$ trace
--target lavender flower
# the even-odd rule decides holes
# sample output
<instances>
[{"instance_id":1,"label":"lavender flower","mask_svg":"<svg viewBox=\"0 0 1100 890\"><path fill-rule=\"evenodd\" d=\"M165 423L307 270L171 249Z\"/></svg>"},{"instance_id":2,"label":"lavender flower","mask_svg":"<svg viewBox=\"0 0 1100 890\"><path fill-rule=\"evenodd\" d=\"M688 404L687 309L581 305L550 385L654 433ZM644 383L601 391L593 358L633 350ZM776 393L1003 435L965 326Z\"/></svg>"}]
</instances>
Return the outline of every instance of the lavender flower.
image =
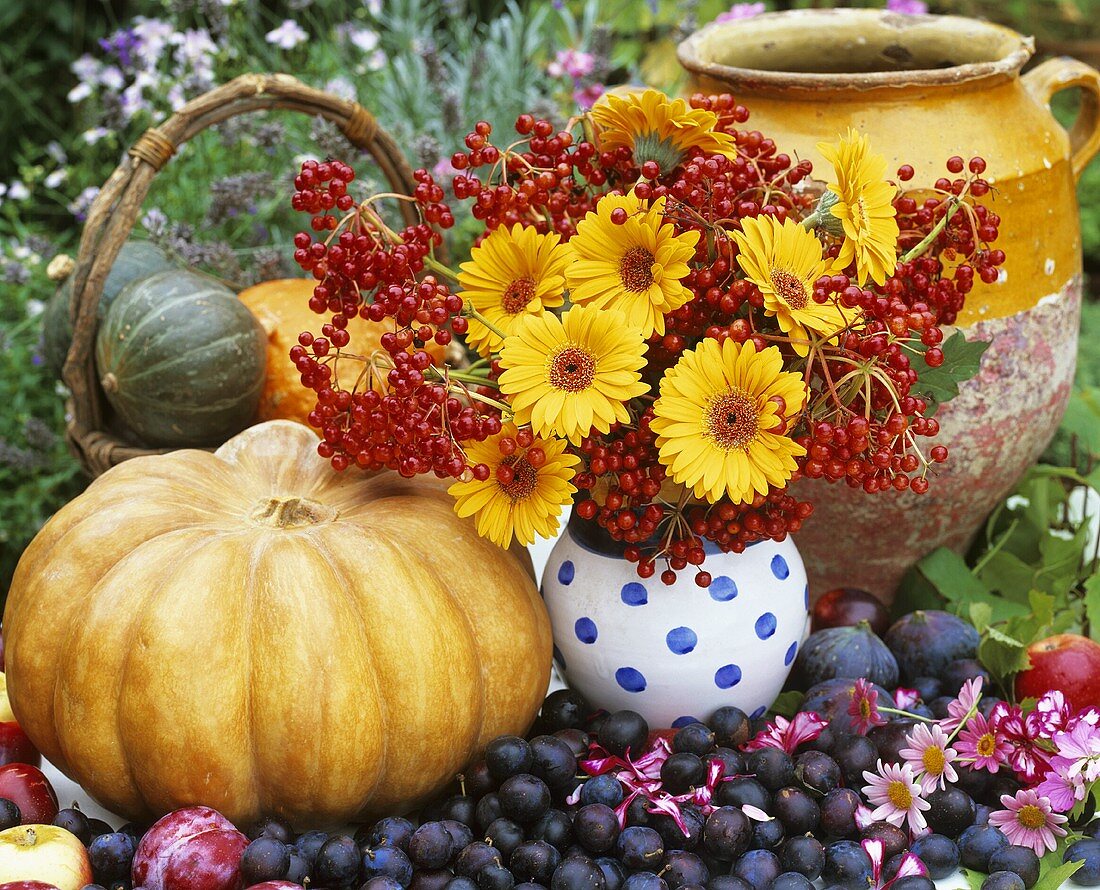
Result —
<instances>
[{"instance_id":1,"label":"lavender flower","mask_svg":"<svg viewBox=\"0 0 1100 890\"><path fill-rule=\"evenodd\" d=\"M735 4L726 12L719 14L714 21L719 22L724 22L738 20L752 17L764 13L766 9L764 2L741 2Z\"/></svg>"},{"instance_id":2,"label":"lavender flower","mask_svg":"<svg viewBox=\"0 0 1100 890\"><path fill-rule=\"evenodd\" d=\"M210 184L211 200L206 216L206 223L213 226L243 214L253 215L258 211L257 203L264 198L272 196L275 190L270 174L263 172L252 172L226 177Z\"/></svg>"},{"instance_id":3,"label":"lavender flower","mask_svg":"<svg viewBox=\"0 0 1100 890\"><path fill-rule=\"evenodd\" d=\"M309 35L294 20L286 19L282 24L265 35L266 42L289 51L309 39Z\"/></svg>"},{"instance_id":4,"label":"lavender flower","mask_svg":"<svg viewBox=\"0 0 1100 890\"><path fill-rule=\"evenodd\" d=\"M438 140L430 134L425 133L414 137L411 144L412 154L417 166L427 169L433 168L440 158L442 150Z\"/></svg>"},{"instance_id":5,"label":"lavender flower","mask_svg":"<svg viewBox=\"0 0 1100 890\"><path fill-rule=\"evenodd\" d=\"M255 283L286 277L286 264L284 258L278 249L271 247L258 248L253 255L253 266L251 279Z\"/></svg>"},{"instance_id":6,"label":"lavender flower","mask_svg":"<svg viewBox=\"0 0 1100 890\"><path fill-rule=\"evenodd\" d=\"M87 213L95 199L99 193L99 188L95 186L89 186L82 191L68 206L68 210L75 217L77 221L83 222L87 217Z\"/></svg>"},{"instance_id":7,"label":"lavender flower","mask_svg":"<svg viewBox=\"0 0 1100 890\"><path fill-rule=\"evenodd\" d=\"M922 0L887 0L886 7L887 11L905 15L922 15L928 13L928 5Z\"/></svg>"}]
</instances>

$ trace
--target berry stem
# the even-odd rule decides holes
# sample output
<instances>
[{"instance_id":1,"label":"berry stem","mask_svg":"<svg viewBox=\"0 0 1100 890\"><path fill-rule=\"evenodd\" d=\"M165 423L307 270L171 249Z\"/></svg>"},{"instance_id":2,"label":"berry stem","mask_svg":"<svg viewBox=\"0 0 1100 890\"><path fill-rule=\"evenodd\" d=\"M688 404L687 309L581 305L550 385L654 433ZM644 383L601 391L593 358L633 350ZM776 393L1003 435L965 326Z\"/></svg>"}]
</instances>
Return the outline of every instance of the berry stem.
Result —
<instances>
[{"instance_id":1,"label":"berry stem","mask_svg":"<svg viewBox=\"0 0 1100 890\"><path fill-rule=\"evenodd\" d=\"M966 189L959 195L949 197L950 206L937 223L921 241L907 252L899 259L899 263L907 263L919 256L934 242L946 227L952 218L964 203L962 199L966 193Z\"/></svg>"}]
</instances>

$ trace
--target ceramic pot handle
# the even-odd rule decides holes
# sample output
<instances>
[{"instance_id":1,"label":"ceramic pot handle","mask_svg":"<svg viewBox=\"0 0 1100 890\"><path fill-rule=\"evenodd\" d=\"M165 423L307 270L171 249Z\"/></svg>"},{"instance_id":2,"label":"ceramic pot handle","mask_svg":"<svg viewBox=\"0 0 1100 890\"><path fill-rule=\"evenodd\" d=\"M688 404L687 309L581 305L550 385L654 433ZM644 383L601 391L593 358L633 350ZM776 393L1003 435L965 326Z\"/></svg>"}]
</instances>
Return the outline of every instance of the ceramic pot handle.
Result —
<instances>
[{"instance_id":1,"label":"ceramic pot handle","mask_svg":"<svg viewBox=\"0 0 1100 890\"><path fill-rule=\"evenodd\" d=\"M1081 104L1079 114L1070 131L1071 164L1074 176L1078 178L1094 155L1100 150L1100 72L1084 63L1069 57L1059 57L1047 60L1023 75L1022 81L1032 95L1049 108L1050 101L1056 93L1068 88L1077 87L1081 88Z\"/></svg>"}]
</instances>

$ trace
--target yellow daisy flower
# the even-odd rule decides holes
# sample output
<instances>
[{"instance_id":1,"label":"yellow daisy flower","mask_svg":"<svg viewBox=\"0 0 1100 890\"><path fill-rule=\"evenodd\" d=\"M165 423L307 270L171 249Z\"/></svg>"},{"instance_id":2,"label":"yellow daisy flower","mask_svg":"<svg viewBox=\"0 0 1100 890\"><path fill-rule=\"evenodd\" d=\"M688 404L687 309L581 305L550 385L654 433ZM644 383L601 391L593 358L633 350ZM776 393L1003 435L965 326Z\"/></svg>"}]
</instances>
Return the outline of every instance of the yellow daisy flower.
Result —
<instances>
[{"instance_id":1,"label":"yellow daisy flower","mask_svg":"<svg viewBox=\"0 0 1100 890\"><path fill-rule=\"evenodd\" d=\"M805 356L809 350L809 329L828 336L838 332L858 317L858 310L844 310L834 298L821 305L812 299L814 281L830 272L831 261L824 257L822 246L814 234L789 218L781 224L771 215L742 219L742 231L732 232L739 249L737 260L746 277L756 285L763 295L766 314L777 318L781 330L788 335L797 354Z\"/></svg>"},{"instance_id":2,"label":"yellow daisy flower","mask_svg":"<svg viewBox=\"0 0 1100 890\"><path fill-rule=\"evenodd\" d=\"M665 331L664 316L688 302L694 294L680 282L691 272L688 262L694 255L699 233L693 230L676 235L673 224L662 224L665 197L648 206L632 192L624 196L610 195L603 197L578 225L576 233L567 244L570 259L565 272L572 303L621 310L629 323L647 336L654 332L663 335ZM628 216L621 226L611 221L612 212L622 209Z\"/></svg>"},{"instance_id":3,"label":"yellow daisy flower","mask_svg":"<svg viewBox=\"0 0 1100 890\"><path fill-rule=\"evenodd\" d=\"M513 333L522 317L563 305L567 256L566 249L557 233L538 234L533 227L525 227L518 223L511 228L499 227L471 251L471 259L460 266L459 281L463 288L462 296L495 327L507 335ZM486 357L499 350L503 342L502 338L476 319L470 319L465 341Z\"/></svg>"},{"instance_id":4,"label":"yellow daisy flower","mask_svg":"<svg viewBox=\"0 0 1100 890\"><path fill-rule=\"evenodd\" d=\"M635 161L639 166L649 160L655 161L664 173L673 170L689 153L720 154L732 159L737 157L735 142L729 134L714 131L719 118L712 112L702 109L691 109L683 98L673 100L657 90L649 89L642 91L632 91L625 94L605 93L591 109L590 115L597 128L597 142L601 152L625 146L632 150Z\"/></svg>"},{"instance_id":5,"label":"yellow daisy flower","mask_svg":"<svg viewBox=\"0 0 1100 890\"><path fill-rule=\"evenodd\" d=\"M629 421L626 402L649 391L648 385L640 381L639 369L644 365L645 344L639 330L627 324L622 312L575 305L560 319L552 313L524 316L516 333L507 339L500 354L501 365L500 390L509 398L517 424L529 424L538 436L561 435L577 446L593 429L606 434L612 423Z\"/></svg>"},{"instance_id":6,"label":"yellow daisy flower","mask_svg":"<svg viewBox=\"0 0 1100 890\"><path fill-rule=\"evenodd\" d=\"M837 183L828 183L828 189L839 198L828 212L841 221L844 232L844 240L835 268L841 271L855 259L859 286L863 286L869 276L877 284L882 285L895 269L899 231L892 203L896 188L886 181L887 164L883 156L871 153L868 138L850 129L836 144L820 142L816 148L833 165Z\"/></svg>"},{"instance_id":7,"label":"yellow daisy flower","mask_svg":"<svg viewBox=\"0 0 1100 890\"><path fill-rule=\"evenodd\" d=\"M455 510L460 517L476 516L477 533L502 547L508 547L514 538L522 545L532 544L537 536L552 537L557 530L562 507L569 503L576 489L571 481L581 458L565 451L567 444L564 440L535 438L528 448L519 448L511 455L503 455L497 445L502 437L516 437L517 427L507 422L498 435L481 442L469 442L464 447L470 465L486 464L490 471L487 480L456 481L447 491L456 499ZM511 469L511 478L506 483L500 479L499 469L503 466ZM537 460L531 453L541 452Z\"/></svg>"},{"instance_id":8,"label":"yellow daisy flower","mask_svg":"<svg viewBox=\"0 0 1100 890\"><path fill-rule=\"evenodd\" d=\"M740 345L732 340L705 339L694 349L686 352L663 377L651 424L662 464L667 467L673 480L693 489L695 496L715 503L725 495L733 504L751 502L757 494L767 494L770 487L783 487L796 469L795 459L806 451L787 435L806 401L806 389L800 374L784 371L781 353L777 347L768 347L758 354L751 339Z\"/></svg>"}]
</instances>

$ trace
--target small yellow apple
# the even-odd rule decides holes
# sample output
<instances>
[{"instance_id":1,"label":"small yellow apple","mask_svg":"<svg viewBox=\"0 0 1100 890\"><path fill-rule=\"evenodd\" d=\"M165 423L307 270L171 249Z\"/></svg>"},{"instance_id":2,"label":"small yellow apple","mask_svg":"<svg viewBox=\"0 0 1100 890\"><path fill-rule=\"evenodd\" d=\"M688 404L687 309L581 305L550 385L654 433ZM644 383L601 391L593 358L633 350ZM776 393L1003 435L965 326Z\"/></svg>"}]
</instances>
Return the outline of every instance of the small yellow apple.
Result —
<instances>
[{"instance_id":1,"label":"small yellow apple","mask_svg":"<svg viewBox=\"0 0 1100 890\"><path fill-rule=\"evenodd\" d=\"M54 885L59 890L78 890L93 881L93 873L86 849L76 836L64 829L52 825L32 824L14 827L0 832L0 883L32 880Z\"/></svg>"}]
</instances>

